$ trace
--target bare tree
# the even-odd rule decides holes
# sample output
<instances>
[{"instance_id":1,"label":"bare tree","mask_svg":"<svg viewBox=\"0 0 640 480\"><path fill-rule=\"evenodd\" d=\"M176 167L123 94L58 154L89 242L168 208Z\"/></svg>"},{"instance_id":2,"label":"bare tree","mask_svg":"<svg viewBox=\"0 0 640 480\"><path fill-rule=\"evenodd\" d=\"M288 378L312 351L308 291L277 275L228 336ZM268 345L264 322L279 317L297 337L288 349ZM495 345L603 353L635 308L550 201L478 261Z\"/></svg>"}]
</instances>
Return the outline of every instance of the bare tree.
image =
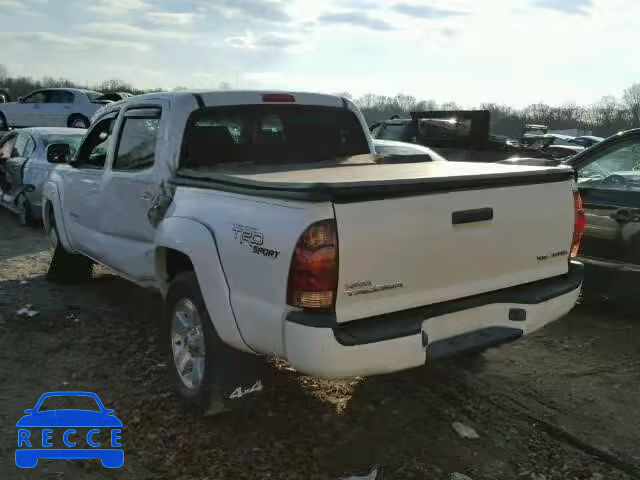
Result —
<instances>
[{"instance_id":1,"label":"bare tree","mask_svg":"<svg viewBox=\"0 0 640 480\"><path fill-rule=\"evenodd\" d=\"M4 79L4 78L8 77L8 70L6 66L2 64L0 64L0 79Z\"/></svg>"},{"instance_id":2,"label":"bare tree","mask_svg":"<svg viewBox=\"0 0 640 480\"><path fill-rule=\"evenodd\" d=\"M632 85L623 92L622 100L625 103L629 110L631 115L631 127L634 128L640 127L640 82Z\"/></svg>"},{"instance_id":3,"label":"bare tree","mask_svg":"<svg viewBox=\"0 0 640 480\"><path fill-rule=\"evenodd\" d=\"M96 89L103 92L115 92L122 91L127 92L131 92L135 89L131 85L124 81L119 79L109 79L102 82L96 86Z\"/></svg>"},{"instance_id":4,"label":"bare tree","mask_svg":"<svg viewBox=\"0 0 640 480\"><path fill-rule=\"evenodd\" d=\"M449 101L442 104L441 107L442 110L459 110L462 108L454 101Z\"/></svg>"}]
</instances>

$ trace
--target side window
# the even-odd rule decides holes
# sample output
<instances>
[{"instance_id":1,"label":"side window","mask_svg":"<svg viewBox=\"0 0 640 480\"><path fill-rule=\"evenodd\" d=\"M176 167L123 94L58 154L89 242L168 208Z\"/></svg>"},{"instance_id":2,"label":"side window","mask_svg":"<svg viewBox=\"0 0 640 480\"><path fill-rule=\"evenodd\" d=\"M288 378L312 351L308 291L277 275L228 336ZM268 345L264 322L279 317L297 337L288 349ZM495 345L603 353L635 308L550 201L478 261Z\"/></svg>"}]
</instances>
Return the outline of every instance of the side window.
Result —
<instances>
[{"instance_id":1,"label":"side window","mask_svg":"<svg viewBox=\"0 0 640 480\"><path fill-rule=\"evenodd\" d=\"M40 91L32 94L28 96L24 99L24 103L44 103L47 101L48 93L47 91Z\"/></svg>"},{"instance_id":2,"label":"side window","mask_svg":"<svg viewBox=\"0 0 640 480\"><path fill-rule=\"evenodd\" d=\"M116 115L113 115L98 121L91 130L80 147L77 155L72 164L78 168L88 168L103 169L105 163L110 143L111 143L113 127L115 123Z\"/></svg>"},{"instance_id":3,"label":"side window","mask_svg":"<svg viewBox=\"0 0 640 480\"><path fill-rule=\"evenodd\" d=\"M112 169L122 171L136 171L146 169L152 167L154 162L155 149L158 136L160 118L161 110L154 108L146 108L142 109L134 109L126 112Z\"/></svg>"},{"instance_id":4,"label":"side window","mask_svg":"<svg viewBox=\"0 0 640 480\"><path fill-rule=\"evenodd\" d=\"M74 99L73 93L66 91L53 90L49 92L49 95L47 101L49 103L73 103Z\"/></svg>"},{"instance_id":5,"label":"side window","mask_svg":"<svg viewBox=\"0 0 640 480\"><path fill-rule=\"evenodd\" d=\"M591 162L578 168L578 185L582 187L604 189L640 191L640 139L637 139L632 142L616 147L600 156Z\"/></svg>"},{"instance_id":6,"label":"side window","mask_svg":"<svg viewBox=\"0 0 640 480\"><path fill-rule=\"evenodd\" d=\"M17 137L10 157L29 157L32 152L35 145L32 139L29 135L24 133L20 133Z\"/></svg>"}]
</instances>

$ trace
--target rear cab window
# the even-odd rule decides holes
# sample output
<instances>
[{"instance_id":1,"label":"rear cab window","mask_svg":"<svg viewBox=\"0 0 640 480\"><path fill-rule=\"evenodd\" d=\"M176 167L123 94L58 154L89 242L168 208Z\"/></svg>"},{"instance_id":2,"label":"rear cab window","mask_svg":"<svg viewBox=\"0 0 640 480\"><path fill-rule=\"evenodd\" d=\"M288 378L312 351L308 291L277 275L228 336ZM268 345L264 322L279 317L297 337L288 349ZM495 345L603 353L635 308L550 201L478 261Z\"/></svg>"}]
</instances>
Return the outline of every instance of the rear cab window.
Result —
<instances>
[{"instance_id":1,"label":"rear cab window","mask_svg":"<svg viewBox=\"0 0 640 480\"><path fill-rule=\"evenodd\" d=\"M293 105L260 105L235 106L203 108L193 113L187 123L184 138L180 167L186 168L214 167L228 165L280 165L309 163L340 159L370 153L367 137L362 126L354 113L345 108Z\"/></svg>"},{"instance_id":2,"label":"rear cab window","mask_svg":"<svg viewBox=\"0 0 640 480\"><path fill-rule=\"evenodd\" d=\"M154 165L156 143L158 138L161 109L156 107L135 107L125 112L112 169L120 171L138 171L150 168Z\"/></svg>"}]
</instances>

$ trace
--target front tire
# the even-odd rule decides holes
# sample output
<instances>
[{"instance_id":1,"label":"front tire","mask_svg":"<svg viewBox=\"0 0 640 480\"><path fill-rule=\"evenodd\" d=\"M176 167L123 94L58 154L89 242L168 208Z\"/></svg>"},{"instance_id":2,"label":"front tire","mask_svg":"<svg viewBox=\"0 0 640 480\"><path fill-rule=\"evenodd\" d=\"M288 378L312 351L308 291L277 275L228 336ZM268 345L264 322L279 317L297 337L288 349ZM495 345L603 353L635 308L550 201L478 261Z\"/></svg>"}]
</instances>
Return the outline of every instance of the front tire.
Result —
<instances>
[{"instance_id":1,"label":"front tire","mask_svg":"<svg viewBox=\"0 0 640 480\"><path fill-rule=\"evenodd\" d=\"M52 223L49 229L49 233L50 247L52 251L52 256L46 278L49 282L64 284L70 284L79 283L87 280L91 277L92 271L92 262L87 258L81 255L73 254L68 253L61 244L54 219L52 217Z\"/></svg>"},{"instance_id":2,"label":"front tire","mask_svg":"<svg viewBox=\"0 0 640 480\"><path fill-rule=\"evenodd\" d=\"M17 211L18 221L22 226L26 226L33 225L34 222L31 204L23 193L18 198L16 203Z\"/></svg>"},{"instance_id":3,"label":"front tire","mask_svg":"<svg viewBox=\"0 0 640 480\"><path fill-rule=\"evenodd\" d=\"M5 116L0 111L0 131L7 131L8 129L8 124Z\"/></svg>"}]
</instances>

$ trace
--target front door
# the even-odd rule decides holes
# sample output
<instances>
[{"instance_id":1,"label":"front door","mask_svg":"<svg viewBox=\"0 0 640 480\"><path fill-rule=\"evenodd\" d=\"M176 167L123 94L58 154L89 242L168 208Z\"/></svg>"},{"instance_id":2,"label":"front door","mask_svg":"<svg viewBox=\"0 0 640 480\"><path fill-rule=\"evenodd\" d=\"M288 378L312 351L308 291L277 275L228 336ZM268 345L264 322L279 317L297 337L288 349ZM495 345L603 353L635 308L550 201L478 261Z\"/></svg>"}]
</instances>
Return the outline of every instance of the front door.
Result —
<instances>
[{"instance_id":1,"label":"front door","mask_svg":"<svg viewBox=\"0 0 640 480\"><path fill-rule=\"evenodd\" d=\"M47 104L48 100L49 92L48 90L40 90L42 91L35 92L24 98L23 102L18 105L17 114L13 123L17 126L33 126L37 127L46 126L51 126L49 122L49 116Z\"/></svg>"},{"instance_id":2,"label":"front door","mask_svg":"<svg viewBox=\"0 0 640 480\"><path fill-rule=\"evenodd\" d=\"M585 208L587 224L581 247L581 255L585 257L629 263L640 264L640 135L622 138L618 142L613 142L609 147L595 152L590 156L583 156L584 160L575 165L578 175L578 184Z\"/></svg>"},{"instance_id":3,"label":"front door","mask_svg":"<svg viewBox=\"0 0 640 480\"><path fill-rule=\"evenodd\" d=\"M106 172L101 191L101 202L100 231L109 242L109 247L104 249L102 258L105 264L128 277L142 283L152 282L155 277L154 242L155 228L148 219L148 212L154 199L160 190L160 178L159 167L155 162L155 154L158 141L162 110L161 105L143 105L129 107L124 113L122 120L119 124L117 146L110 169Z\"/></svg>"},{"instance_id":4,"label":"front door","mask_svg":"<svg viewBox=\"0 0 640 480\"><path fill-rule=\"evenodd\" d=\"M114 112L96 122L86 136L70 166L69 170L62 175L63 180L62 203L65 226L70 232L70 239L73 247L86 255L98 259L104 241L99 232L99 226L102 209L100 203L100 189L105 167L105 163L113 148L112 141L112 135L117 113Z\"/></svg>"}]
</instances>

